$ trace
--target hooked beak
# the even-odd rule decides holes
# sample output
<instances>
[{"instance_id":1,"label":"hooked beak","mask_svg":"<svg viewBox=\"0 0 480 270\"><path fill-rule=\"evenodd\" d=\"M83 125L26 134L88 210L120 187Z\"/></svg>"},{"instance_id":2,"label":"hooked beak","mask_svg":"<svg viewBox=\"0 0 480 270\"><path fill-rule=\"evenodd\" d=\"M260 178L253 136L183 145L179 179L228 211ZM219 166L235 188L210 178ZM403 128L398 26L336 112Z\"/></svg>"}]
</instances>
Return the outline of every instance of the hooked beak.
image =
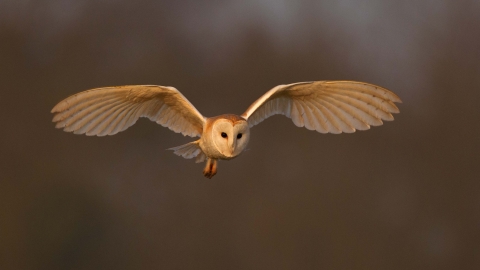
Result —
<instances>
[{"instance_id":1,"label":"hooked beak","mask_svg":"<svg viewBox=\"0 0 480 270\"><path fill-rule=\"evenodd\" d=\"M230 156L234 156L233 155L236 145L236 141L235 139L231 139L231 142L229 139L228 146L230 154Z\"/></svg>"}]
</instances>

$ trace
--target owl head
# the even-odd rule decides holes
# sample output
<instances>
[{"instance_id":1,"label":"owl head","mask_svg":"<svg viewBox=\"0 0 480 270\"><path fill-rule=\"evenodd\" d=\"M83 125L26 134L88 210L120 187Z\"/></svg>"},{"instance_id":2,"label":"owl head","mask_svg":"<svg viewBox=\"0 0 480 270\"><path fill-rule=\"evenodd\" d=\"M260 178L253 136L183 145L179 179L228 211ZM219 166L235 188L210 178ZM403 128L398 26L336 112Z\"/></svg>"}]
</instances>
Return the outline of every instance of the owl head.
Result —
<instances>
[{"instance_id":1,"label":"owl head","mask_svg":"<svg viewBox=\"0 0 480 270\"><path fill-rule=\"evenodd\" d=\"M212 135L213 146L223 155L228 158L232 158L238 156L246 147L248 143L250 135L250 132L248 124L246 120L238 116L234 115L224 115L219 117L213 122L212 129Z\"/></svg>"}]
</instances>

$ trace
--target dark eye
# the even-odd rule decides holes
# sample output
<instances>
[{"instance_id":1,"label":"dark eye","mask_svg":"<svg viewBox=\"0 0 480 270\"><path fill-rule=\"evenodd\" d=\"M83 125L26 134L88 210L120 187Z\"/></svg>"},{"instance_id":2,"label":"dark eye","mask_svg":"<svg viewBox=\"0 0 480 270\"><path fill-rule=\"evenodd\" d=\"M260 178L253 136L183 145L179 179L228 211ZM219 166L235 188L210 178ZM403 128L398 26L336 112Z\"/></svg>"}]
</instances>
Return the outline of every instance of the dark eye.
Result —
<instances>
[{"instance_id":1,"label":"dark eye","mask_svg":"<svg viewBox=\"0 0 480 270\"><path fill-rule=\"evenodd\" d=\"M224 132L222 132L221 135L223 138L227 138L227 134Z\"/></svg>"},{"instance_id":2,"label":"dark eye","mask_svg":"<svg viewBox=\"0 0 480 270\"><path fill-rule=\"evenodd\" d=\"M240 132L237 136L237 140L238 139L242 138L242 134Z\"/></svg>"}]
</instances>

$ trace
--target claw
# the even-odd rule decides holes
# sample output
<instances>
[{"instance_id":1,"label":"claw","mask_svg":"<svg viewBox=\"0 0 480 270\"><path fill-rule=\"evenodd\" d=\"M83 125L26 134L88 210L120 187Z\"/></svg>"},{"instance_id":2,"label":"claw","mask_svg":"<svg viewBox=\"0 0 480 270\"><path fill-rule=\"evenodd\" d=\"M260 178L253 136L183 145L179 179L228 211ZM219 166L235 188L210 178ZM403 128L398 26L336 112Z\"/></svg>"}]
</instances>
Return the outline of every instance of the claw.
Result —
<instances>
[{"instance_id":1,"label":"claw","mask_svg":"<svg viewBox=\"0 0 480 270\"><path fill-rule=\"evenodd\" d=\"M217 160L208 158L206 165L203 171L204 176L210 179L215 175L216 175L217 171Z\"/></svg>"}]
</instances>

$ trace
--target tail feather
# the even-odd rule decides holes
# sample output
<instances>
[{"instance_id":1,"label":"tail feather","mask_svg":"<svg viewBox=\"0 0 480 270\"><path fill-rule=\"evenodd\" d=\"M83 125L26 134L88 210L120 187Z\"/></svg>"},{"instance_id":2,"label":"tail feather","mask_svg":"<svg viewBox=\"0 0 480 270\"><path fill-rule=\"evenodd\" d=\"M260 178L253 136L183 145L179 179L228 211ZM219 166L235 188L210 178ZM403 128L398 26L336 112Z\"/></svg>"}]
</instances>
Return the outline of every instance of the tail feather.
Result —
<instances>
[{"instance_id":1,"label":"tail feather","mask_svg":"<svg viewBox=\"0 0 480 270\"><path fill-rule=\"evenodd\" d=\"M192 142L186 144L171 148L167 149L168 150L173 150L175 155L181 156L187 159L190 159L196 157L196 163L197 163L205 161L206 157L199 145L199 140Z\"/></svg>"}]
</instances>

